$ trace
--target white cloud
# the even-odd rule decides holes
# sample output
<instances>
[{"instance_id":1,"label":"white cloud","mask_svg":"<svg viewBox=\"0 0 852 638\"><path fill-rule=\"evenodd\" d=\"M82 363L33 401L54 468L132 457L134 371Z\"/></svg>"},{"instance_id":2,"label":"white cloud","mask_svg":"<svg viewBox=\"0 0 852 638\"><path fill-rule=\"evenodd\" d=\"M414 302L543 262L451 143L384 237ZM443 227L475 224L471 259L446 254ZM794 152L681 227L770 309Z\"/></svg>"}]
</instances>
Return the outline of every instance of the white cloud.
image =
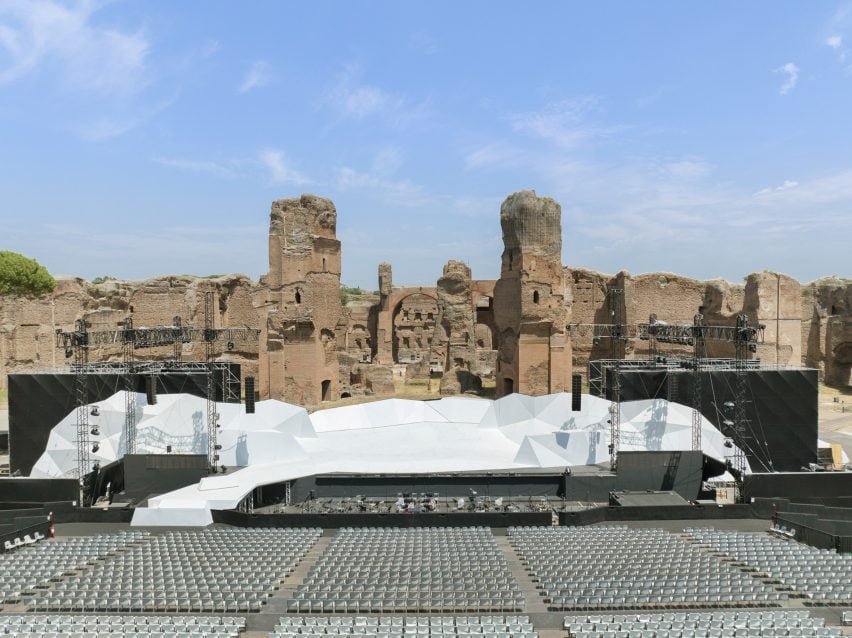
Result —
<instances>
[{"instance_id":1,"label":"white cloud","mask_svg":"<svg viewBox=\"0 0 852 638\"><path fill-rule=\"evenodd\" d=\"M361 73L359 66L350 64L346 66L344 70L337 78L336 83L322 96L321 103L337 111L344 116L359 119L376 114L395 104L399 105L399 100L378 87L365 84L358 83L358 78Z\"/></svg>"},{"instance_id":2,"label":"white cloud","mask_svg":"<svg viewBox=\"0 0 852 638\"><path fill-rule=\"evenodd\" d=\"M762 196L774 193L786 191L795 188L799 185L797 181L789 180L785 180L780 186L772 188L765 188L758 191L754 196Z\"/></svg>"},{"instance_id":3,"label":"white cloud","mask_svg":"<svg viewBox=\"0 0 852 638\"><path fill-rule=\"evenodd\" d=\"M470 169L485 168L513 168L525 163L526 152L516 147L510 145L504 142L494 142L474 150L467 152L464 157L465 166Z\"/></svg>"},{"instance_id":4,"label":"white cloud","mask_svg":"<svg viewBox=\"0 0 852 638\"><path fill-rule=\"evenodd\" d=\"M150 158L151 161L165 167L187 172L200 173L207 173L222 176L232 176L234 173L232 169L224 165L212 161L194 160L179 158L155 156Z\"/></svg>"},{"instance_id":5,"label":"white cloud","mask_svg":"<svg viewBox=\"0 0 852 638\"><path fill-rule=\"evenodd\" d=\"M103 5L86 0L70 4L61 4L52 0L4 0L0 5L0 84L11 83L43 67L58 67L63 82L75 90L91 91L100 94L126 94L136 92L144 82L149 43L142 31L132 32L123 31L96 22L96 14Z\"/></svg>"},{"instance_id":6,"label":"white cloud","mask_svg":"<svg viewBox=\"0 0 852 638\"><path fill-rule=\"evenodd\" d=\"M399 149L395 147L387 147L380 150L374 157L372 165L372 172L383 175L389 175L394 173L399 169L402 164L402 155Z\"/></svg>"},{"instance_id":7,"label":"white cloud","mask_svg":"<svg viewBox=\"0 0 852 638\"><path fill-rule=\"evenodd\" d=\"M796 86L799 75L799 68L794 62L789 62L774 70L775 73L783 73L788 76L780 88L779 91L781 95L786 95Z\"/></svg>"},{"instance_id":8,"label":"white cloud","mask_svg":"<svg viewBox=\"0 0 852 638\"><path fill-rule=\"evenodd\" d=\"M423 30L412 33L409 37L409 42L410 46L426 55L433 55L439 51L439 47L435 38Z\"/></svg>"},{"instance_id":9,"label":"white cloud","mask_svg":"<svg viewBox=\"0 0 852 638\"><path fill-rule=\"evenodd\" d=\"M423 192L423 188L407 179L395 180L387 179L386 177L344 166L337 171L336 187L341 191L358 190L365 190L370 191L386 203L397 206L413 207L422 205L431 198Z\"/></svg>"},{"instance_id":10,"label":"white cloud","mask_svg":"<svg viewBox=\"0 0 852 638\"><path fill-rule=\"evenodd\" d=\"M574 148L593 138L611 133L613 129L597 127L587 122L587 117L597 104L598 98L587 96L549 103L541 110L515 114L508 117L515 131L528 133L536 137L550 141L563 148Z\"/></svg>"},{"instance_id":11,"label":"white cloud","mask_svg":"<svg viewBox=\"0 0 852 638\"><path fill-rule=\"evenodd\" d=\"M269 173L271 182L275 184L291 184L296 186L300 186L313 183L311 179L290 167L286 156L282 151L268 149L259 153L259 159L262 165L265 166Z\"/></svg>"},{"instance_id":12,"label":"white cloud","mask_svg":"<svg viewBox=\"0 0 852 638\"><path fill-rule=\"evenodd\" d=\"M260 60L254 62L248 70L242 82L238 88L238 92L243 93L268 85L272 78L271 67L266 61Z\"/></svg>"},{"instance_id":13,"label":"white cloud","mask_svg":"<svg viewBox=\"0 0 852 638\"><path fill-rule=\"evenodd\" d=\"M825 44L836 52L839 62L845 63L847 56L847 51L843 44L843 37L839 35L833 35L828 37Z\"/></svg>"},{"instance_id":14,"label":"white cloud","mask_svg":"<svg viewBox=\"0 0 852 638\"><path fill-rule=\"evenodd\" d=\"M416 103L411 102L401 95L390 92L380 87L359 81L362 74L360 66L350 63L336 78L333 84L318 100L318 107L323 107L335 112L342 118L360 120L377 117L381 117L383 122L393 127L402 128L417 120L424 120L431 112L429 98Z\"/></svg>"},{"instance_id":15,"label":"white cloud","mask_svg":"<svg viewBox=\"0 0 852 638\"><path fill-rule=\"evenodd\" d=\"M706 176L711 172L712 166L706 162L699 160L687 159L667 163L664 167L672 176L681 178L692 179Z\"/></svg>"},{"instance_id":16,"label":"white cloud","mask_svg":"<svg viewBox=\"0 0 852 638\"><path fill-rule=\"evenodd\" d=\"M74 127L74 132L83 140L96 142L121 136L141 126L171 106L176 100L178 96L173 96L149 106L132 103L127 107L121 106L112 114L97 117Z\"/></svg>"}]
</instances>

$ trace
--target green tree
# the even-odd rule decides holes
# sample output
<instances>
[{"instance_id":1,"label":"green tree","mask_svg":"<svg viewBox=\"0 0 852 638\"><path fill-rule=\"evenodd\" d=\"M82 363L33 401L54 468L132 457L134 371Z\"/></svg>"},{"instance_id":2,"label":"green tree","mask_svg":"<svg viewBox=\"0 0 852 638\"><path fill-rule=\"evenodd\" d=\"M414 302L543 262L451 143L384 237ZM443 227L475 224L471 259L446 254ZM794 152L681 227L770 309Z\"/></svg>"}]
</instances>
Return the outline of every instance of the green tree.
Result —
<instances>
[{"instance_id":1,"label":"green tree","mask_svg":"<svg viewBox=\"0 0 852 638\"><path fill-rule=\"evenodd\" d=\"M53 291L56 285L56 281L45 268L36 261L14 252L8 251L0 251L0 295L10 295L39 296Z\"/></svg>"}]
</instances>

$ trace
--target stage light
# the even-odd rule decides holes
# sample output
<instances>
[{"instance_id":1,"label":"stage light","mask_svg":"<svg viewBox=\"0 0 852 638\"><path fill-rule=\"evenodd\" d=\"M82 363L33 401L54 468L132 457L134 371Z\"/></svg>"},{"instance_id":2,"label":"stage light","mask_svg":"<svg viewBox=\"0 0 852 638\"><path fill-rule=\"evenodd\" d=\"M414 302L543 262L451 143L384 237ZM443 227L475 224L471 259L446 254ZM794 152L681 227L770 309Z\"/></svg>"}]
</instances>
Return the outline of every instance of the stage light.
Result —
<instances>
[{"instance_id":1,"label":"stage light","mask_svg":"<svg viewBox=\"0 0 852 638\"><path fill-rule=\"evenodd\" d=\"M213 449L220 450L222 449L222 445L220 444L216 444Z\"/></svg>"},{"instance_id":2,"label":"stage light","mask_svg":"<svg viewBox=\"0 0 852 638\"><path fill-rule=\"evenodd\" d=\"M724 447L728 448L732 448L733 446L731 439L726 438L724 441Z\"/></svg>"},{"instance_id":3,"label":"stage light","mask_svg":"<svg viewBox=\"0 0 852 638\"><path fill-rule=\"evenodd\" d=\"M732 401L727 401L723 403L723 410L727 413L732 413L735 407L735 403Z\"/></svg>"},{"instance_id":4,"label":"stage light","mask_svg":"<svg viewBox=\"0 0 852 638\"><path fill-rule=\"evenodd\" d=\"M593 345L596 346L600 345L600 338L598 337L594 337L592 341Z\"/></svg>"},{"instance_id":5,"label":"stage light","mask_svg":"<svg viewBox=\"0 0 852 638\"><path fill-rule=\"evenodd\" d=\"M93 416L99 416L99 407L97 406L93 406L90 413L92 417Z\"/></svg>"},{"instance_id":6,"label":"stage light","mask_svg":"<svg viewBox=\"0 0 852 638\"><path fill-rule=\"evenodd\" d=\"M65 351L65 357L70 359L73 355L73 348L70 346L66 346Z\"/></svg>"},{"instance_id":7,"label":"stage light","mask_svg":"<svg viewBox=\"0 0 852 638\"><path fill-rule=\"evenodd\" d=\"M734 422L728 419L726 419L722 421L722 426L726 428L733 428L735 424L734 423Z\"/></svg>"},{"instance_id":8,"label":"stage light","mask_svg":"<svg viewBox=\"0 0 852 638\"><path fill-rule=\"evenodd\" d=\"M98 443L94 443L91 450L93 453L97 453L99 450L99 445Z\"/></svg>"},{"instance_id":9,"label":"stage light","mask_svg":"<svg viewBox=\"0 0 852 638\"><path fill-rule=\"evenodd\" d=\"M756 353L757 351L757 344L755 343L749 343L748 348L749 352L752 353Z\"/></svg>"},{"instance_id":10,"label":"stage light","mask_svg":"<svg viewBox=\"0 0 852 638\"><path fill-rule=\"evenodd\" d=\"M233 341L231 340L229 340L226 345L228 351L229 350L230 351L234 349L235 345Z\"/></svg>"},{"instance_id":11,"label":"stage light","mask_svg":"<svg viewBox=\"0 0 852 638\"><path fill-rule=\"evenodd\" d=\"M93 427L91 430L91 434L94 436L99 436L100 433L98 428L97 427Z\"/></svg>"}]
</instances>

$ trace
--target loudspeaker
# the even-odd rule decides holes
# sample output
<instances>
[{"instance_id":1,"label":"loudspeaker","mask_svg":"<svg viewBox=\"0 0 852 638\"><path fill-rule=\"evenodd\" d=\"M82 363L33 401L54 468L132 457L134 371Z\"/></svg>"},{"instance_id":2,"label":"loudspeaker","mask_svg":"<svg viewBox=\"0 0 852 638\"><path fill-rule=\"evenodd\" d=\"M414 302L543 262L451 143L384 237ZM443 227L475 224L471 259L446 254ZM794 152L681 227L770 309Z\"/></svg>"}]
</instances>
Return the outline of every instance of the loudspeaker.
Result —
<instances>
[{"instance_id":1,"label":"loudspeaker","mask_svg":"<svg viewBox=\"0 0 852 638\"><path fill-rule=\"evenodd\" d=\"M156 376L148 376L146 379L146 396L148 405L156 405L157 401L156 386Z\"/></svg>"},{"instance_id":2,"label":"loudspeaker","mask_svg":"<svg viewBox=\"0 0 852 638\"><path fill-rule=\"evenodd\" d=\"M581 404L582 376L578 373L574 373L572 376L572 411L577 412L581 411Z\"/></svg>"},{"instance_id":3,"label":"loudspeaker","mask_svg":"<svg viewBox=\"0 0 852 638\"><path fill-rule=\"evenodd\" d=\"M244 382L244 388L246 411L247 414L251 414L255 413L255 393L254 384L255 380L253 376L246 376Z\"/></svg>"}]
</instances>

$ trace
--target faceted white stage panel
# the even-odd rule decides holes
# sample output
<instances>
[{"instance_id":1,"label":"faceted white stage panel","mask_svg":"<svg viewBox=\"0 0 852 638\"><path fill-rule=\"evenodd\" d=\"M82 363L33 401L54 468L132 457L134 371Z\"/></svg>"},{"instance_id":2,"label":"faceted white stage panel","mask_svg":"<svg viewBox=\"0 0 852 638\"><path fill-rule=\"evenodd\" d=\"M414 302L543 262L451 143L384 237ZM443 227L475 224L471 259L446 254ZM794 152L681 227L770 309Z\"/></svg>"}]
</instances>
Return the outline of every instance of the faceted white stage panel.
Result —
<instances>
[{"instance_id":1,"label":"faceted white stage panel","mask_svg":"<svg viewBox=\"0 0 852 638\"><path fill-rule=\"evenodd\" d=\"M584 395L581 412L572 412L570 393L534 397L514 394L495 401L457 397L434 401L388 400L318 411L310 415L302 408L273 400L257 402L255 414L246 414L244 405L220 403L220 463L239 470L203 479L200 483L150 500L148 508L137 508L133 524L209 523L211 509L233 509L254 487L321 473L424 473L559 468L608 462L612 403L603 399ZM168 444L174 452L207 453L206 400L188 395L159 395L157 405L146 405L144 394L137 399L137 452L142 453L165 453ZM660 399L621 403L621 450L682 450L691 447L691 408ZM42 477L70 476L76 467L76 419L73 411L52 430L47 448L30 475ZM92 458L104 464L123 456L124 392L98 403L98 415L89 418L100 429L99 448ZM735 450L724 447L725 439L707 419L702 419L702 448L707 455L724 462Z\"/></svg>"}]
</instances>

